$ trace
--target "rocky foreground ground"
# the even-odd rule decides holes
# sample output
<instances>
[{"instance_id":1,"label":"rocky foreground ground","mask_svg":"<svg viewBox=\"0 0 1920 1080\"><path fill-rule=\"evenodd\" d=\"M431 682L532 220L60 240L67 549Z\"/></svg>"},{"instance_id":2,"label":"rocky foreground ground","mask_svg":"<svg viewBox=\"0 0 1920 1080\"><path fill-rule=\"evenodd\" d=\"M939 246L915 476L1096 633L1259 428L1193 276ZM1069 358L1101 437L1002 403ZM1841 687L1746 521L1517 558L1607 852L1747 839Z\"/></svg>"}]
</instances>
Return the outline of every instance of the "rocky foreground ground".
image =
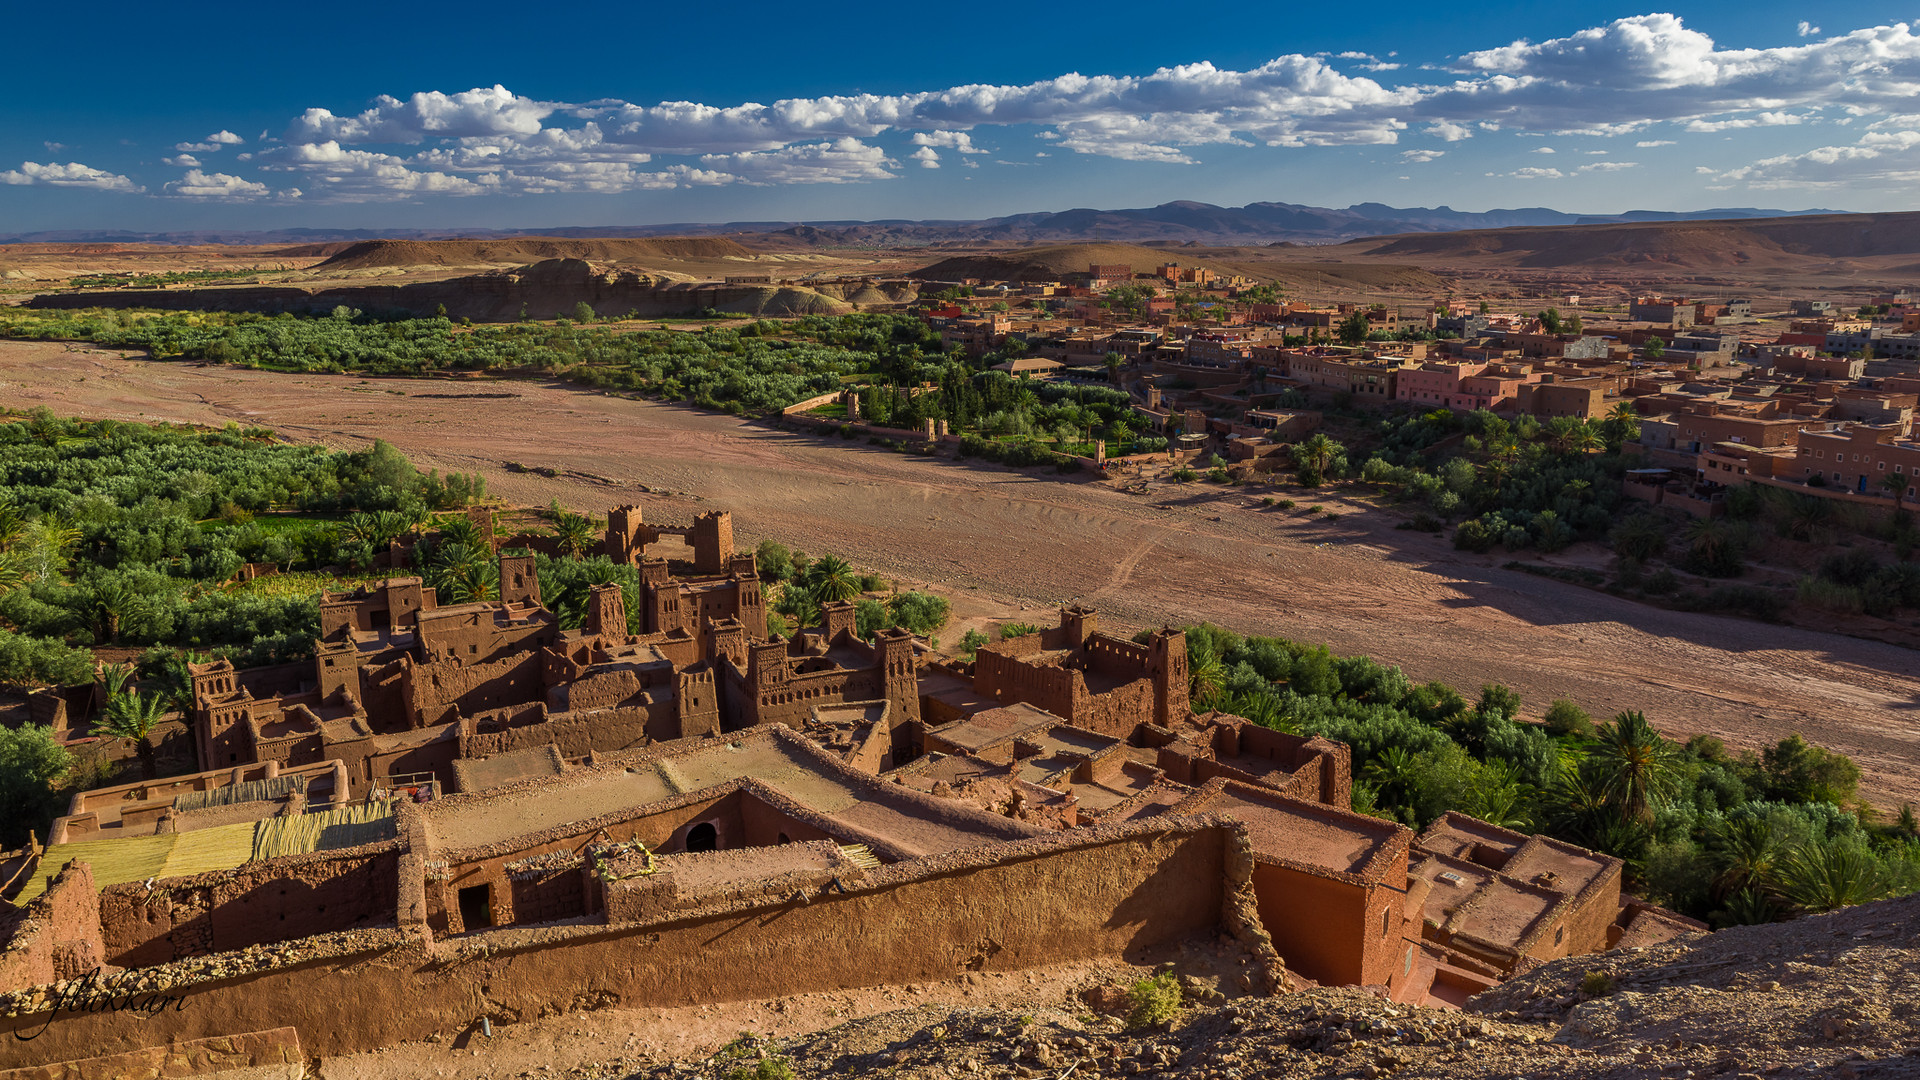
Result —
<instances>
[{"instance_id":1,"label":"rocky foreground ground","mask_svg":"<svg viewBox=\"0 0 1920 1080\"><path fill-rule=\"evenodd\" d=\"M1129 1032L1121 1019L1093 1011L1106 1002L1095 987L1084 1010L922 1007L867 1017L809 1035L774 1041L744 1035L705 1060L668 1062L600 1075L670 1080L778 1080L783 1077L1028 1078L1178 1077L1205 1080L1311 1077L1920 1077L1920 896L1777 925L1739 928L1656 947L1562 960L1473 999L1465 1012L1406 1007L1355 989L1318 989L1276 997L1192 1003L1169 1028ZM1216 996L1191 981L1192 998Z\"/></svg>"}]
</instances>

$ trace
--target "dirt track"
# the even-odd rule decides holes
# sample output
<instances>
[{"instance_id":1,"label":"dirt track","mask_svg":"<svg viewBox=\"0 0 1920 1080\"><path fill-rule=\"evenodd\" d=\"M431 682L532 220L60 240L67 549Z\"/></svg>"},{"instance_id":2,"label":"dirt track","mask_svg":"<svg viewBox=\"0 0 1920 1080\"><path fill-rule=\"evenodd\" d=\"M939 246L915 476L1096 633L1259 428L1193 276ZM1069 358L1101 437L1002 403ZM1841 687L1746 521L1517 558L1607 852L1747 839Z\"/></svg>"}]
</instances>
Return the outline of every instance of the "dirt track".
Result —
<instances>
[{"instance_id":1,"label":"dirt track","mask_svg":"<svg viewBox=\"0 0 1920 1080\"><path fill-rule=\"evenodd\" d=\"M1338 653L1366 653L1469 691L1490 680L1516 687L1534 714L1554 697L1569 696L1597 715L1637 707L1669 733L1709 732L1745 748L1795 732L1854 757L1866 773L1866 794L1882 804L1920 799L1920 654L1896 646L1731 618L1675 613L1499 568L1497 559L1456 553L1441 540L1389 529L1376 513L1328 520L1258 508L1254 499L1200 484L1134 496L1106 487L796 436L717 415L616 398L553 383L380 380L285 375L140 360L53 344L0 343L0 402L84 416L266 424L288 436L347 448L385 437L424 467L484 473L492 492L531 505L556 499L581 511L637 502L659 520L683 520L708 507L734 510L739 542L771 536L813 552L833 551L888 575L936 582L1006 613L1079 597L1122 625L1209 620L1235 629L1325 642ZM505 462L561 470L557 478L508 471Z\"/></svg>"}]
</instances>

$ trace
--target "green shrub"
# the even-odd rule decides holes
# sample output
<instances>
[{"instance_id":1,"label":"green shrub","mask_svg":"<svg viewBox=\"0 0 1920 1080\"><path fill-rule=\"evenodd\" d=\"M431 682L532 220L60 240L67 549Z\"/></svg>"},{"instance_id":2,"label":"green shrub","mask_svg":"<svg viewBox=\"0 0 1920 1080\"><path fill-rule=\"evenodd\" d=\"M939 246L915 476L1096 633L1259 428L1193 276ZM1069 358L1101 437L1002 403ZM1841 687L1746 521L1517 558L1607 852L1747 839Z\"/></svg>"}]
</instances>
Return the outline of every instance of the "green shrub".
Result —
<instances>
[{"instance_id":1,"label":"green shrub","mask_svg":"<svg viewBox=\"0 0 1920 1080\"><path fill-rule=\"evenodd\" d=\"M1613 993L1617 984L1611 974L1596 969L1587 971L1581 981L1581 992L1591 998L1605 997Z\"/></svg>"},{"instance_id":2,"label":"green shrub","mask_svg":"<svg viewBox=\"0 0 1920 1080\"><path fill-rule=\"evenodd\" d=\"M761 1058L752 1068L743 1065L735 1068L728 1073L728 1080L796 1080L796 1074L787 1058L776 1055Z\"/></svg>"},{"instance_id":3,"label":"green shrub","mask_svg":"<svg viewBox=\"0 0 1920 1080\"><path fill-rule=\"evenodd\" d=\"M946 625L950 618L951 608L949 601L934 594L915 590L899 594L888 602L888 610L898 625L922 636L931 635Z\"/></svg>"},{"instance_id":4,"label":"green shrub","mask_svg":"<svg viewBox=\"0 0 1920 1080\"><path fill-rule=\"evenodd\" d=\"M1543 718L1545 729L1554 735L1585 738L1591 734L1593 726L1592 717L1571 700L1563 698L1556 700L1550 705Z\"/></svg>"},{"instance_id":5,"label":"green shrub","mask_svg":"<svg viewBox=\"0 0 1920 1080\"><path fill-rule=\"evenodd\" d=\"M1183 1002L1183 993L1173 973L1162 973L1135 982L1128 992L1130 1008L1125 1024L1129 1030L1144 1030L1168 1024L1177 1016Z\"/></svg>"},{"instance_id":6,"label":"green shrub","mask_svg":"<svg viewBox=\"0 0 1920 1080\"><path fill-rule=\"evenodd\" d=\"M1000 640L1007 640L1039 632L1041 627L1033 623L1017 622L1009 622L1001 625L998 632Z\"/></svg>"}]
</instances>

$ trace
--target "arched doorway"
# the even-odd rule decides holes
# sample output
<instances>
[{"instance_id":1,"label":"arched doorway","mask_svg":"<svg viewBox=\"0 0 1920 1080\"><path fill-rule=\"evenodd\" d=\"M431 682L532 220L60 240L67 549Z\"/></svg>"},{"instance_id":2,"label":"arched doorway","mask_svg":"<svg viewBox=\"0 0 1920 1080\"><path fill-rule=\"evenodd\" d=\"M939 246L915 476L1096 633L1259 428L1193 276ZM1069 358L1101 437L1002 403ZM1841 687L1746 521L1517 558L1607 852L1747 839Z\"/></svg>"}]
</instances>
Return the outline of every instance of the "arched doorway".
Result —
<instances>
[{"instance_id":1,"label":"arched doorway","mask_svg":"<svg viewBox=\"0 0 1920 1080\"><path fill-rule=\"evenodd\" d=\"M686 849L689 853L714 851L717 847L718 836L716 827L712 823L702 822L689 829L686 839Z\"/></svg>"}]
</instances>

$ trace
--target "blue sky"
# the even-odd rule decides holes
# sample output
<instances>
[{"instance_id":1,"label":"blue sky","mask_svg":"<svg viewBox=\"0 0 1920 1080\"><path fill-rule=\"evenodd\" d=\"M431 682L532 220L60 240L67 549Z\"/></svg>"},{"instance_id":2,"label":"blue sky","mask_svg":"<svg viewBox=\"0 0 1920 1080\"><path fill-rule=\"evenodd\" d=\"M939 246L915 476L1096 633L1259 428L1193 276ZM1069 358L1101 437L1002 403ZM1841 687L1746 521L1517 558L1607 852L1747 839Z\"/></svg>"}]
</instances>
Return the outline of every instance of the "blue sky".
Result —
<instances>
[{"instance_id":1,"label":"blue sky","mask_svg":"<svg viewBox=\"0 0 1920 1080\"><path fill-rule=\"evenodd\" d=\"M1911 9L1877 4L1695 4L1671 13L1586 4L1343 6L1046 5L1012 18L993 6L759 4L526 8L521 4L160 7L34 5L9 15L12 49L0 80L0 233L63 228L516 227L741 220L963 218L1081 206L1126 207L1185 198L1228 205L1265 200L1340 206L1366 201L1473 209L1541 205L1583 212L1747 206L1920 210L1920 0Z\"/></svg>"}]
</instances>

